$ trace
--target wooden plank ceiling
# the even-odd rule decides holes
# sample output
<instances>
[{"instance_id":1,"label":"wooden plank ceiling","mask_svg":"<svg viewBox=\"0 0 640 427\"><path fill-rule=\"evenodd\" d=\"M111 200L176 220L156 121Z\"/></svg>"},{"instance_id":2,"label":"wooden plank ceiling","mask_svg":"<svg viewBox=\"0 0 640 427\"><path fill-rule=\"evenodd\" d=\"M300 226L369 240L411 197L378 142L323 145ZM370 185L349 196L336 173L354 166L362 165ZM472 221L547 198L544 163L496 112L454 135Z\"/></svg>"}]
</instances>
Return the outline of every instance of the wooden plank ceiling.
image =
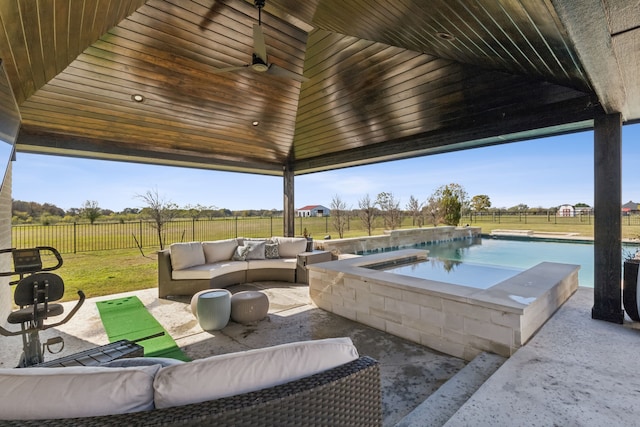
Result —
<instances>
[{"instance_id":1,"label":"wooden plank ceiling","mask_svg":"<svg viewBox=\"0 0 640 427\"><path fill-rule=\"evenodd\" d=\"M291 78L244 69L221 73L225 68L250 64L254 50L253 27L259 15L251 0L1 0L0 5L0 54L23 118L17 149L23 151L280 175L285 165L303 173L460 149L589 128L595 113L621 111L627 121L640 119L640 95L636 68L638 47L638 6L627 0L577 7L584 3L572 0L435 0L427 2L420 0L268 0L261 16L269 63L309 79L303 83Z\"/></svg>"}]
</instances>

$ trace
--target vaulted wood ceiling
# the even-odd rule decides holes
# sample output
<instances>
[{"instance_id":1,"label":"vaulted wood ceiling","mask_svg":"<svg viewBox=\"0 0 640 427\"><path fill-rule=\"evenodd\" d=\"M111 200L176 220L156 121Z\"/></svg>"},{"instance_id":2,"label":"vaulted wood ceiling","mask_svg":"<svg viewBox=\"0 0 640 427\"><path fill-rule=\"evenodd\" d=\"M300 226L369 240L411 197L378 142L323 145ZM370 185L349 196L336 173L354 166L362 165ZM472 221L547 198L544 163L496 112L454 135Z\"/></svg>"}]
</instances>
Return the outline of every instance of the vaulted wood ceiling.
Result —
<instances>
[{"instance_id":1,"label":"vaulted wood ceiling","mask_svg":"<svg viewBox=\"0 0 640 427\"><path fill-rule=\"evenodd\" d=\"M633 0L268 0L261 16L269 63L308 78L303 82L246 69L221 73L221 69L250 63L253 50L253 27L259 15L251 0L1 0L0 5L0 55L20 109L23 124L16 146L21 151L281 175L285 164L298 174L511 141L589 128L598 112L621 112L626 121L640 120L640 6ZM135 102L133 95L142 95L144 102Z\"/></svg>"}]
</instances>

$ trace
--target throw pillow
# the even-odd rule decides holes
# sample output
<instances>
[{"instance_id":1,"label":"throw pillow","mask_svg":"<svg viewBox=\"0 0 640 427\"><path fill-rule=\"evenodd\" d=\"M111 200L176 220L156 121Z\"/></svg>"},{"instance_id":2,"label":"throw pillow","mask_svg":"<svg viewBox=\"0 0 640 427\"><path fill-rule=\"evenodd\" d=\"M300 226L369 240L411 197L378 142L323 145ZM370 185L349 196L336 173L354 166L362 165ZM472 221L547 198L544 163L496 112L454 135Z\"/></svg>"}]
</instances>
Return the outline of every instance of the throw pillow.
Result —
<instances>
[{"instance_id":1,"label":"throw pillow","mask_svg":"<svg viewBox=\"0 0 640 427\"><path fill-rule=\"evenodd\" d=\"M249 249L248 253L246 257L247 260L261 260L265 259L265 249L266 243L264 240L258 241L249 241L245 240L244 245L246 245Z\"/></svg>"},{"instance_id":2,"label":"throw pillow","mask_svg":"<svg viewBox=\"0 0 640 427\"><path fill-rule=\"evenodd\" d=\"M237 247L232 257L232 260L237 261L244 261L246 260L249 249L249 247L247 246L242 245Z\"/></svg>"},{"instance_id":3,"label":"throw pillow","mask_svg":"<svg viewBox=\"0 0 640 427\"><path fill-rule=\"evenodd\" d=\"M265 258L268 259L277 259L281 256L279 256L279 251L278 244L276 243L267 243L265 246Z\"/></svg>"},{"instance_id":4,"label":"throw pillow","mask_svg":"<svg viewBox=\"0 0 640 427\"><path fill-rule=\"evenodd\" d=\"M199 242L190 242L188 243L175 243L170 245L170 256L173 270L179 270L184 269L198 265L201 265L205 263L205 257L202 244Z\"/></svg>"},{"instance_id":5,"label":"throw pillow","mask_svg":"<svg viewBox=\"0 0 640 427\"><path fill-rule=\"evenodd\" d=\"M230 260L239 244L237 239L229 239L223 240L202 242L205 258L207 263L212 263Z\"/></svg>"}]
</instances>

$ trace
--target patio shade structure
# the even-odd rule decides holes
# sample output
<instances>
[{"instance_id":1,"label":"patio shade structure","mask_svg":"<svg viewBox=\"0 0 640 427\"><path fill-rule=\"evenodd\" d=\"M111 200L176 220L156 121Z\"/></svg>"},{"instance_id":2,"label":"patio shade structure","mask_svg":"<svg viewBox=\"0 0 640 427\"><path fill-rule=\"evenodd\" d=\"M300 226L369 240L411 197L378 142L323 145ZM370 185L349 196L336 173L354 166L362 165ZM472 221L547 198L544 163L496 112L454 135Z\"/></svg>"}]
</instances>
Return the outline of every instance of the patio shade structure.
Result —
<instances>
[{"instance_id":1,"label":"patio shade structure","mask_svg":"<svg viewBox=\"0 0 640 427\"><path fill-rule=\"evenodd\" d=\"M620 285L620 231L614 220L620 217L620 165L621 125L640 119L640 6L633 0L404 0L268 0L260 13L264 51L255 40L258 10L252 0L3 0L0 4L0 55L20 110L22 127L17 139L17 151L284 176L285 233L293 234L295 175L541 137L595 128L596 212L596 264L594 317L621 323ZM257 72L249 68L255 52L278 72Z\"/></svg>"}]
</instances>

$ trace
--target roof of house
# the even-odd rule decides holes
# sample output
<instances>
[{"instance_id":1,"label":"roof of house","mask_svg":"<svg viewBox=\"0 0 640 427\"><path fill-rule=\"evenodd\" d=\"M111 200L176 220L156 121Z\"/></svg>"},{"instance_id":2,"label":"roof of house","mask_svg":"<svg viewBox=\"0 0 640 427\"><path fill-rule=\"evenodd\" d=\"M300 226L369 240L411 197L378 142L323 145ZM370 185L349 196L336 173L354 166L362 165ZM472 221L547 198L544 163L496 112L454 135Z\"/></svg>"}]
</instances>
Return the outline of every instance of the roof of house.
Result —
<instances>
[{"instance_id":1,"label":"roof of house","mask_svg":"<svg viewBox=\"0 0 640 427\"><path fill-rule=\"evenodd\" d=\"M316 208L323 208L327 209L324 206L320 205L308 205L301 208L297 209L299 211L303 211L312 210Z\"/></svg>"}]
</instances>

